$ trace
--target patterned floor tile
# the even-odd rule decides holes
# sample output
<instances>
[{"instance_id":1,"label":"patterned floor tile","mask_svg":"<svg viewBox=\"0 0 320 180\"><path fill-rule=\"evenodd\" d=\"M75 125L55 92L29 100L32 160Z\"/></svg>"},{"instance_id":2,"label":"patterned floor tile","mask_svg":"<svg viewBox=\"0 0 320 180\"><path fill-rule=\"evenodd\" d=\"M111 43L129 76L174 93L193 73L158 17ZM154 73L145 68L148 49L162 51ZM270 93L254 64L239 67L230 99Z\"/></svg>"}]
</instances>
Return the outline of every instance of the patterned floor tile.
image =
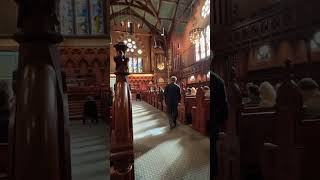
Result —
<instances>
[{"instance_id":1,"label":"patterned floor tile","mask_svg":"<svg viewBox=\"0 0 320 180\"><path fill-rule=\"evenodd\" d=\"M189 127L184 125L179 125L176 129L170 130L167 115L144 102L133 102L133 124L134 138L135 160L135 174L136 180L209 180L210 158L210 143L208 138L196 132Z\"/></svg>"}]
</instances>

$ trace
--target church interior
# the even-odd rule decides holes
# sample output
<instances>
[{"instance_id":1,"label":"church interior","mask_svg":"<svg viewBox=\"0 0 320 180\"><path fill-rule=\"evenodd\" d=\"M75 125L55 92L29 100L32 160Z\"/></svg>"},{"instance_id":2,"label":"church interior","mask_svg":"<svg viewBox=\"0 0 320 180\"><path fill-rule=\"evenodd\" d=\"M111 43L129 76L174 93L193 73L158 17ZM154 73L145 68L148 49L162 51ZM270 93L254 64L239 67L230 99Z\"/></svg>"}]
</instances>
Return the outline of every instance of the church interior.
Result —
<instances>
[{"instance_id":1,"label":"church interior","mask_svg":"<svg viewBox=\"0 0 320 180\"><path fill-rule=\"evenodd\" d=\"M316 142L320 137L320 85L320 17L318 0L308 0L308 4L300 0L86 0L0 0L0 180L100 180L104 179L119 180L281 180L319 180L320 145ZM227 104L227 111L219 111L221 105L220 98ZM179 89L178 96L170 96L172 86ZM177 104L168 103L168 97L180 100ZM172 127L172 119L176 119L176 123ZM226 114L222 119L221 112Z\"/></svg>"}]
</instances>

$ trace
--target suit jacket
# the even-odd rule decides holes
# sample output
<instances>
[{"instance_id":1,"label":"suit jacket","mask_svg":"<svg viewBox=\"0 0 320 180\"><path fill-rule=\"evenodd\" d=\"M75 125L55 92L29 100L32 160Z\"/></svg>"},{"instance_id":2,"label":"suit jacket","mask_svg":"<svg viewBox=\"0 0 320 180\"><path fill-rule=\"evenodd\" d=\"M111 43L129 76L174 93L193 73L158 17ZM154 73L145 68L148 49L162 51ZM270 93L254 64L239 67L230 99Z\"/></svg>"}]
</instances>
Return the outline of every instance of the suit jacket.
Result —
<instances>
[{"instance_id":1,"label":"suit jacket","mask_svg":"<svg viewBox=\"0 0 320 180\"><path fill-rule=\"evenodd\" d=\"M227 120L228 116L228 104L225 86L224 82L217 74L213 73L211 73L211 88L212 86L211 96L212 100L211 101L211 109L213 120L211 129L213 129L213 135L216 135L220 130L222 124Z\"/></svg>"},{"instance_id":2,"label":"suit jacket","mask_svg":"<svg viewBox=\"0 0 320 180\"><path fill-rule=\"evenodd\" d=\"M7 143L8 141L8 130L9 126L10 112L8 111L0 111L0 143Z\"/></svg>"},{"instance_id":3,"label":"suit jacket","mask_svg":"<svg viewBox=\"0 0 320 180\"><path fill-rule=\"evenodd\" d=\"M168 84L165 88L164 95L165 101L168 107L169 106L178 106L178 102L179 103L181 99L181 95L180 88L176 83L172 83Z\"/></svg>"},{"instance_id":4,"label":"suit jacket","mask_svg":"<svg viewBox=\"0 0 320 180\"><path fill-rule=\"evenodd\" d=\"M84 111L85 115L92 117L97 117L97 109L96 102L94 101L87 101L85 102Z\"/></svg>"}]
</instances>

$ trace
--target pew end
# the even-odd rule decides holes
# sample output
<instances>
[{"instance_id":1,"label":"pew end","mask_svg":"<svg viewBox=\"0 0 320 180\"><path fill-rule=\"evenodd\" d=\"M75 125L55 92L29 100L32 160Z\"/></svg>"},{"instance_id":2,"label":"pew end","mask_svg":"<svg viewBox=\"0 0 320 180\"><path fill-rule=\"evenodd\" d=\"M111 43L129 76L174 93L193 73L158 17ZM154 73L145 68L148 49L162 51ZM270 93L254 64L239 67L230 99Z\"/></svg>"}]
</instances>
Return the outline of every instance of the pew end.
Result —
<instances>
[{"instance_id":1,"label":"pew end","mask_svg":"<svg viewBox=\"0 0 320 180\"><path fill-rule=\"evenodd\" d=\"M9 154L8 143L0 143L0 179L4 179L8 178L9 166Z\"/></svg>"}]
</instances>

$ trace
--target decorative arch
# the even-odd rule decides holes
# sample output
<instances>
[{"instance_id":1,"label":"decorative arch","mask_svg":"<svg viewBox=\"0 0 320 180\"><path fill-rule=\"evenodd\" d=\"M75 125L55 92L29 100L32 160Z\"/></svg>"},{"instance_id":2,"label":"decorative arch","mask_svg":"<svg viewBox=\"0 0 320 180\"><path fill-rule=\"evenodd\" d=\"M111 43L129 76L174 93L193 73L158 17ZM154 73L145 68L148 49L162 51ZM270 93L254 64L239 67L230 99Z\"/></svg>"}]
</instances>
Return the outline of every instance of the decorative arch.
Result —
<instances>
[{"instance_id":1,"label":"decorative arch","mask_svg":"<svg viewBox=\"0 0 320 180\"><path fill-rule=\"evenodd\" d=\"M89 71L89 63L83 59L81 59L78 66L79 66L79 75L86 75Z\"/></svg>"},{"instance_id":2,"label":"decorative arch","mask_svg":"<svg viewBox=\"0 0 320 180\"><path fill-rule=\"evenodd\" d=\"M76 64L73 60L69 59L65 62L64 67L65 68L63 68L67 76L70 76L68 77L75 75Z\"/></svg>"}]
</instances>

